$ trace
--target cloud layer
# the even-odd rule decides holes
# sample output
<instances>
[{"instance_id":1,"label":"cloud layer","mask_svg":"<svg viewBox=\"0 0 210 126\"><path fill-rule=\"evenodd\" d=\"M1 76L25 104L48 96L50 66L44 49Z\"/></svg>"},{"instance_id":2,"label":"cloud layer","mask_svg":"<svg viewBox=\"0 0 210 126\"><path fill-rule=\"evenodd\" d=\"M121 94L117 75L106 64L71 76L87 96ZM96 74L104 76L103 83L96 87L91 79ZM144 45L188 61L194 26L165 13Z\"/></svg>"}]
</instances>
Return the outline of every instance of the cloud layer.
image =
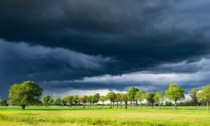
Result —
<instances>
[{"instance_id":1,"label":"cloud layer","mask_svg":"<svg viewBox=\"0 0 210 126\"><path fill-rule=\"evenodd\" d=\"M142 88L148 87L148 90L160 89L166 83L161 79L170 81L178 79L184 75L189 76L187 80L177 81L188 87L193 87L189 83L196 82L195 86L201 86L205 83L210 83L207 77L209 68L208 66L210 50L209 36L210 32L209 19L210 21L209 6L210 2L206 0L199 1L195 0L170 0L166 1L162 0L153 0L149 1L143 0L106 0L102 1L96 0L61 0L63 1L51 0L40 1L34 0L0 0L0 68L1 82L4 87L0 89L3 93L4 98L7 92L3 90L8 88L13 83L31 79L44 85L48 85L46 89L63 87L67 88L94 89L113 88L117 90L124 90L132 84L127 83L132 79L138 82L132 85L138 86L139 81L134 78L142 78L147 85L140 84ZM98 82L86 82L87 78L95 79ZM103 81L99 82L100 78L105 78L106 82L115 84L105 84ZM159 84L154 86L154 81L160 80ZM202 75L202 79L194 80L194 78L198 78ZM117 83L125 83L121 85Z\"/></svg>"},{"instance_id":2,"label":"cloud layer","mask_svg":"<svg viewBox=\"0 0 210 126\"><path fill-rule=\"evenodd\" d=\"M0 82L3 88L0 88L0 92L4 92L6 94L8 86L14 83L20 83L25 80L33 80L37 82L59 81L77 79L81 79L85 76L92 76L101 75L104 71L106 64L114 62L109 58L98 56L92 56L60 48L49 48L41 46L31 46L25 43L9 43L3 40L0 40L0 72L1 78ZM41 85L45 87L45 85Z\"/></svg>"}]
</instances>

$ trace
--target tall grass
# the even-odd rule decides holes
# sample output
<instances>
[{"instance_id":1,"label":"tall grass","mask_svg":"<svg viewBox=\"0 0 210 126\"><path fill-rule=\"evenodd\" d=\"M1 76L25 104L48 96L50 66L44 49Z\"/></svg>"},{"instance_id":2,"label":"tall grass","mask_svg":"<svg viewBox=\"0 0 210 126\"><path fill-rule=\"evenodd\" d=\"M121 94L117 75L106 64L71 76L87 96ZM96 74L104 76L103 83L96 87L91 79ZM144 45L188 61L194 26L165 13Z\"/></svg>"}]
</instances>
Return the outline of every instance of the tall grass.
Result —
<instances>
[{"instance_id":1,"label":"tall grass","mask_svg":"<svg viewBox=\"0 0 210 126\"><path fill-rule=\"evenodd\" d=\"M20 107L0 107L0 125L19 125L23 126L32 125L41 125L45 126L52 125L107 125L114 125L119 126L126 125L130 126L131 125L138 126L142 125L149 126L178 126L176 125L183 126L210 126L210 114L205 110L194 110L189 107L184 108L180 106L178 110L173 110L173 108L161 109L157 108L153 109L145 107L133 109L133 108L126 109L122 108L123 109L95 108L89 108L75 107L71 108L67 107L40 107L32 106L26 108L28 109L24 111L20 110Z\"/></svg>"}]
</instances>

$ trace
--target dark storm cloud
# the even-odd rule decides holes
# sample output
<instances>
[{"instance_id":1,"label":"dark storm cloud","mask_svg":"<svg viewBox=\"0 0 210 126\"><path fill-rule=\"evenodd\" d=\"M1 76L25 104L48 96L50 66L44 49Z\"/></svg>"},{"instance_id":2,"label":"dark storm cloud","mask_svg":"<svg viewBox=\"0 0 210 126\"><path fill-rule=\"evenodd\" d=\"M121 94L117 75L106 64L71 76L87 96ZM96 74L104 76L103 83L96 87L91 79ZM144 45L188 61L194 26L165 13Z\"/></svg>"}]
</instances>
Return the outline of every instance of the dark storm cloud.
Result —
<instances>
[{"instance_id":1,"label":"dark storm cloud","mask_svg":"<svg viewBox=\"0 0 210 126\"><path fill-rule=\"evenodd\" d=\"M96 55L101 55L107 57L113 57L121 61L119 68L113 71L117 74L125 72L140 70L166 62L176 62L185 59L194 59L196 60L203 55L208 54L210 50L209 38L206 33L209 33L209 10L207 4L210 4L208 1L187 1L183 0L175 1L170 0L166 1L159 0L157 1L134 0L130 1L124 0L108 0L104 1L92 0L68 0L58 1L54 0L36 1L18 0L14 1L8 0L2 0L1 2L0 37L12 41L23 41L53 47L62 47L87 54Z\"/></svg>"},{"instance_id":2,"label":"dark storm cloud","mask_svg":"<svg viewBox=\"0 0 210 126\"><path fill-rule=\"evenodd\" d=\"M44 82L52 81L59 81L77 79L81 79L85 76L90 76L101 75L104 71L106 64L112 63L112 59L99 56L91 56L71 51L65 49L57 48L49 48L41 46L31 46L25 43L10 43L3 41L5 40L0 40L0 78L1 76L0 83L1 83L0 94L7 94L7 90L11 84L16 83L21 83L26 80L32 80L42 84L42 87L47 87L40 82L46 81Z\"/></svg>"},{"instance_id":3,"label":"dark storm cloud","mask_svg":"<svg viewBox=\"0 0 210 126\"><path fill-rule=\"evenodd\" d=\"M204 0L200 1L196 0L148 0L64 0L60 1L56 0L45 0L41 1L35 0L0 0L0 36L1 41L0 54L0 73L3 83L7 83L14 82L9 80L19 81L31 79L40 82L45 81L49 83L56 80L62 84L56 86L65 87L64 79L71 81L93 76L108 74L113 75L121 75L125 73L141 71L149 71L155 73L190 73L204 70L199 66L192 64L208 56L210 52L210 29L209 23L210 17L209 0ZM113 88L120 89L126 87L125 83L121 85L116 84ZM74 85L81 89L84 84L68 84L70 87ZM184 65L174 65L171 63L179 63L185 61ZM104 86L89 85L84 89L90 86L99 88ZM8 43L20 43L15 46ZM19 42L26 42L24 44Z\"/></svg>"},{"instance_id":4,"label":"dark storm cloud","mask_svg":"<svg viewBox=\"0 0 210 126\"><path fill-rule=\"evenodd\" d=\"M8 43L1 40L0 41L0 50L1 64L0 62L1 68L1 72L5 73L5 74L9 73L20 74L30 74L39 75L40 73L48 72L52 70L56 70L55 71L58 75L66 72L69 73L73 72L75 73L70 76L68 75L61 75L63 76L62 80L66 78L66 76L68 76L68 78L75 78L83 76L79 74L83 74L78 70L85 70L81 72L86 73L85 71L92 71L96 72L102 70L104 66L102 66L106 63L110 62L111 59L98 56L90 56L83 54L59 48L53 48L55 49L38 46L28 46L30 45L24 43L16 44ZM55 74L54 78L57 80L59 77ZM44 77L48 78L49 74L46 73ZM11 66L9 67L3 67L5 66ZM39 69L39 71L36 70Z\"/></svg>"}]
</instances>

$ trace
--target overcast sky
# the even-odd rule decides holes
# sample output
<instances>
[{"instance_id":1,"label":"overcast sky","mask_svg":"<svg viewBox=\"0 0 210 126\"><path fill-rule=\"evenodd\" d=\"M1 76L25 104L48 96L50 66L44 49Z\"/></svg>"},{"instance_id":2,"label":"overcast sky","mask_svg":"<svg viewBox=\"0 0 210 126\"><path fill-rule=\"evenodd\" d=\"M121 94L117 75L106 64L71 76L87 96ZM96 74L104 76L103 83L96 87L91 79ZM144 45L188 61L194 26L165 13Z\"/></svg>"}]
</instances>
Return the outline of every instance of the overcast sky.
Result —
<instances>
[{"instance_id":1,"label":"overcast sky","mask_svg":"<svg viewBox=\"0 0 210 126\"><path fill-rule=\"evenodd\" d=\"M8 97L8 90L11 85L15 83L21 83L26 80L32 80L41 85L44 89L43 94L63 97L64 95L85 94L92 94L98 92L104 94L110 90L123 92L133 85L145 91L163 91L167 89L170 83L177 83L188 91L192 88L201 88L210 83L210 5L210 0L106 0L44 0L40 1L36 0L0 0L0 96L4 98Z\"/></svg>"}]
</instances>

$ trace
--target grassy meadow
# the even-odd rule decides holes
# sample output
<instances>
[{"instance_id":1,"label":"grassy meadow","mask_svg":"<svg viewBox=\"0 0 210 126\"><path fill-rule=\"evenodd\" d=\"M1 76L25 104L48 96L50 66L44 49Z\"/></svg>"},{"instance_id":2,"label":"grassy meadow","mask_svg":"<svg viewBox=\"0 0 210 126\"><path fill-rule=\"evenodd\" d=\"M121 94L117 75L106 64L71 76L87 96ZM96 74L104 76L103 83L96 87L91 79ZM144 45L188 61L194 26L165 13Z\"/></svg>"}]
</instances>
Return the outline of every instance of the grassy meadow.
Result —
<instances>
[{"instance_id":1,"label":"grassy meadow","mask_svg":"<svg viewBox=\"0 0 210 126\"><path fill-rule=\"evenodd\" d=\"M205 107L198 107L198 110L194 110L194 107L183 107L179 106L177 111L172 108L174 107L160 108L153 108L153 109L145 107L141 108L134 108L136 109L131 108L125 109L123 108L119 109L115 108L111 109L107 107L107 108L98 107L93 108L85 107L87 108L79 107L56 107L34 106L27 106L24 111L18 106L12 106L8 107L0 107L0 126L50 126L54 125L67 126L85 126L94 125L98 126L105 125L113 126L111 125L120 126L124 126L122 125L128 126L132 125L137 126L145 125L146 126L210 126L210 112L206 112Z\"/></svg>"}]
</instances>

